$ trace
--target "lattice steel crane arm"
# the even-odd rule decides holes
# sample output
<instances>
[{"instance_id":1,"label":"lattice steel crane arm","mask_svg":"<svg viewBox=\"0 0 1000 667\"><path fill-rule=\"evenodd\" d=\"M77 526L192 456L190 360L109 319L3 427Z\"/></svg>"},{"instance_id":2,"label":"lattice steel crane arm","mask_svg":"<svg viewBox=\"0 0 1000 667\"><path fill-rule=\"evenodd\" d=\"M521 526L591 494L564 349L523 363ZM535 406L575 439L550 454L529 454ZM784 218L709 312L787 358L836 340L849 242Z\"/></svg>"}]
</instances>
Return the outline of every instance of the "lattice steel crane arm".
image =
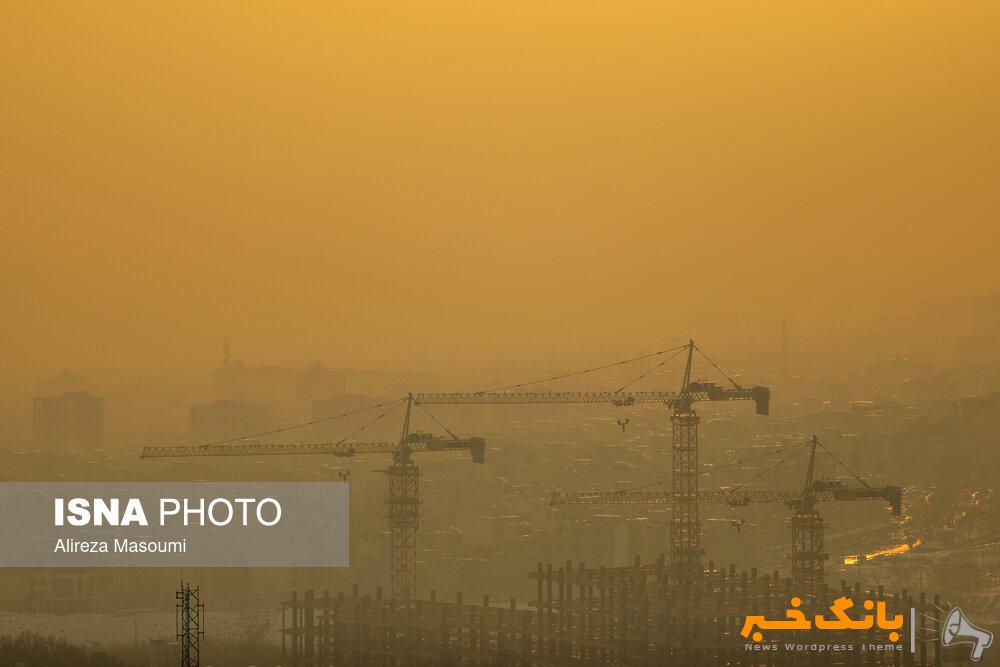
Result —
<instances>
[{"instance_id":1,"label":"lattice steel crane arm","mask_svg":"<svg viewBox=\"0 0 1000 667\"><path fill-rule=\"evenodd\" d=\"M575 493L570 492L554 493L550 503L555 506L578 505L666 505L672 503L672 493L668 491L629 491L623 492ZM814 502L832 501L883 500L890 505L895 516L899 516L901 511L901 488L897 486L848 487L837 484L816 483L811 492ZM799 491L767 490L748 491L698 491L697 502L702 503L724 504L734 507L765 503L780 503L795 509L802 504L803 493Z\"/></svg>"},{"instance_id":2,"label":"lattice steel crane arm","mask_svg":"<svg viewBox=\"0 0 1000 667\"><path fill-rule=\"evenodd\" d=\"M631 504L662 505L671 504L673 497L672 491L641 491L582 493L554 493L551 500L551 505L624 505ZM793 491L754 491L750 492L698 491L697 502L704 503L724 504L732 506L740 506L759 503L779 503L790 504L798 500L800 493Z\"/></svg>"},{"instance_id":3,"label":"lattice steel crane arm","mask_svg":"<svg viewBox=\"0 0 1000 667\"><path fill-rule=\"evenodd\" d=\"M463 392L419 393L414 395L415 403L426 405L489 405L512 404L601 404L630 405L636 403L660 403L672 406L683 397L680 393L673 391L640 391L618 392L607 391L585 392L512 392ZM691 402L706 401L754 400L759 414L768 414L770 391L767 387L741 388L728 388L709 383L691 382L686 396Z\"/></svg>"},{"instance_id":4,"label":"lattice steel crane arm","mask_svg":"<svg viewBox=\"0 0 1000 667\"><path fill-rule=\"evenodd\" d=\"M628 404L642 402L650 402L665 403L677 397L677 393L670 391L613 392L607 391L582 392L456 392L422 393L415 394L414 399L418 404L429 405L481 405L514 404Z\"/></svg>"},{"instance_id":5,"label":"lattice steel crane arm","mask_svg":"<svg viewBox=\"0 0 1000 667\"><path fill-rule=\"evenodd\" d=\"M842 501L865 500L883 500L890 505L894 516L898 517L901 513L902 488L898 486L885 485L862 487L848 487L837 485L827 485L816 490L815 495L816 501Z\"/></svg>"},{"instance_id":6,"label":"lattice steel crane arm","mask_svg":"<svg viewBox=\"0 0 1000 667\"><path fill-rule=\"evenodd\" d=\"M341 457L350 457L362 454L392 454L403 450L418 452L470 451L474 462L483 463L486 443L482 438L474 437L463 438L413 437L418 434L412 434L403 443L393 442L258 443L246 442L204 446L180 446L144 447L141 453L141 458L166 458L236 456L331 455Z\"/></svg>"},{"instance_id":7,"label":"lattice steel crane arm","mask_svg":"<svg viewBox=\"0 0 1000 667\"><path fill-rule=\"evenodd\" d=\"M645 504L664 505L672 503L672 495L671 491L655 492L607 492L585 493L563 492L553 493L550 504L554 506L575 505L614 505Z\"/></svg>"},{"instance_id":8,"label":"lattice steel crane arm","mask_svg":"<svg viewBox=\"0 0 1000 667\"><path fill-rule=\"evenodd\" d=\"M367 453L390 453L399 447L398 442L368 442L346 443L327 442L323 443L266 443L243 442L227 444L200 446L178 446L144 447L141 453L141 458L211 457L220 456L271 456L321 454L347 457Z\"/></svg>"}]
</instances>

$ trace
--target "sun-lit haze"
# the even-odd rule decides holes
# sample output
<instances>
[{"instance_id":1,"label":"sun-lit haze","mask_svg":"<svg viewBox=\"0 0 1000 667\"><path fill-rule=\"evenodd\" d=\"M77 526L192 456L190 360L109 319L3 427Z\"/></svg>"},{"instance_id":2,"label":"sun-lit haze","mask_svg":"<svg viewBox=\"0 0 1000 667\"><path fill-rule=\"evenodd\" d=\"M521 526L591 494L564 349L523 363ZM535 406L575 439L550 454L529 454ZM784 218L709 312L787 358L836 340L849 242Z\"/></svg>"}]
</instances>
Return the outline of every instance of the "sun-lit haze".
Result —
<instances>
[{"instance_id":1,"label":"sun-lit haze","mask_svg":"<svg viewBox=\"0 0 1000 667\"><path fill-rule=\"evenodd\" d=\"M998 291L1000 278L995 259L1000 106L997 3L551 3L547 2L265 3L17 3L6 6L0 33L0 303L3 307L0 368L33 377L68 367L206 367L218 361L222 337L232 337L245 357L288 363L314 358L352 364L432 367L452 359L514 359L534 349L625 343L640 351L669 336L725 336L735 326L776 339L780 320L788 319L796 331L860 330L911 312L915 298Z\"/></svg>"},{"instance_id":2,"label":"sun-lit haze","mask_svg":"<svg viewBox=\"0 0 1000 667\"><path fill-rule=\"evenodd\" d=\"M161 665L494 664L554 665L967 664L975 631L1000 633L1000 2L419 0L36 2L6 2L0 18L0 546L0 597L0 665L154 667ZM282 525L259 544L214 522L175 534L117 520L143 482L186 501L249 493L284 503L283 489L335 524L314 524L287 503ZM66 499L67 524L44 519ZM976 664L1000 664L1000 646Z\"/></svg>"}]
</instances>

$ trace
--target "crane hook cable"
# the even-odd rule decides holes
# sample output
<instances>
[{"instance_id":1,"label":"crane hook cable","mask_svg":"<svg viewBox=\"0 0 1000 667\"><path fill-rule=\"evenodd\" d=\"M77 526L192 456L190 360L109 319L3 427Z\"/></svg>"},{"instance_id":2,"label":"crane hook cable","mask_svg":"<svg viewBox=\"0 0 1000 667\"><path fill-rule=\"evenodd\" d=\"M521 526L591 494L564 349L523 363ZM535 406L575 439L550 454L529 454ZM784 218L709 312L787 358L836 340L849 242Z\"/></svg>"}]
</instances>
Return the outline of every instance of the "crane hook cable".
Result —
<instances>
[{"instance_id":1,"label":"crane hook cable","mask_svg":"<svg viewBox=\"0 0 1000 667\"><path fill-rule=\"evenodd\" d=\"M326 417L318 418L307 422L286 426L272 430L209 443L202 445L204 447L211 447L270 435L308 426L349 416L359 414L390 405L399 405L406 401L406 397L403 398L374 405L364 408L350 411Z\"/></svg>"},{"instance_id":2,"label":"crane hook cable","mask_svg":"<svg viewBox=\"0 0 1000 667\"><path fill-rule=\"evenodd\" d=\"M535 380L501 387L473 392L476 394L481 394L505 391L550 381L558 380L606 369L662 355L677 350L684 349L688 345L683 345L677 347L671 348L616 362L600 366Z\"/></svg>"}]
</instances>

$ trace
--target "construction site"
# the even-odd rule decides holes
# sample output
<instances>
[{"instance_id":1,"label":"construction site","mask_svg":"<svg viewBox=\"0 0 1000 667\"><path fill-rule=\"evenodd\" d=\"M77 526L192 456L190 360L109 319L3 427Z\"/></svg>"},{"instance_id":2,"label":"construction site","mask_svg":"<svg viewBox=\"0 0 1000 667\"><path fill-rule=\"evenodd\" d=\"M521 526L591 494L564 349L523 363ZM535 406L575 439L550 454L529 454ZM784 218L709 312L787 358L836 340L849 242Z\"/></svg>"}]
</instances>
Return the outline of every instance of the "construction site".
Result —
<instances>
[{"instance_id":1,"label":"construction site","mask_svg":"<svg viewBox=\"0 0 1000 667\"><path fill-rule=\"evenodd\" d=\"M0 41L0 286L0 667L325 667L642 665L671 667L1000 664L1000 187L1000 2L553 2L521 1L87 2L5 2Z\"/></svg>"},{"instance_id":2,"label":"construction site","mask_svg":"<svg viewBox=\"0 0 1000 667\"><path fill-rule=\"evenodd\" d=\"M948 604L932 591L887 587L877 581L841 578L828 570L823 507L869 505L890 525L905 513L902 486L868 480L815 435L738 459L712 462L712 470L735 469L748 477L741 482L707 489L700 482L707 469L700 453L701 423L697 403L750 404L756 416L769 416L772 390L764 386L743 387L692 341L674 348L605 365L483 392L409 393L405 398L356 411L377 415L342 439L328 442L266 442L256 437L198 446L149 447L143 450L143 459L164 458L387 455L392 463L385 470L384 515L389 536L388 570L383 584L366 591L356 583L348 591L300 590L282 604L281 648L288 665L317 667L331 665L548 665L552 664L737 665L929 665L941 663L941 618ZM547 504L563 522L611 508L620 512L664 511L668 549L646 562L633 553L625 564L583 562L581 554L567 553L559 563L542 562L522 575L536 593L530 597L467 596L461 591L438 595L446 581L424 583L419 554L421 515L420 470L412 456L463 451L474 464L487 464L488 444L482 436L458 436L431 411L440 406L542 406L549 411L580 404L606 406L618 412L612 427L624 433L632 420L625 411L642 404L660 405L669 412L669 470L658 471L662 480L622 489L553 492ZM774 540L790 546L779 569L767 562L725 562L726 554L705 553L703 508L743 509L769 506L787 516L786 534ZM875 604L906 622L905 635L868 624L865 631L769 632L766 641L748 635L744 627L747 616L781 616L792 600L810 613L820 613L841 597L851 619L864 625L865 611ZM615 390L534 391L526 388L639 364L641 371ZM401 406L406 408L398 441L362 441L356 437ZM676 357L682 358L679 390L633 388ZM805 465L795 468L796 483L786 488L759 488L761 478L800 455ZM444 432L439 436L410 428L418 412ZM694 378L697 359L720 376L720 383ZM817 460L826 458L824 470L837 470L836 479L817 475ZM732 519L730 528L742 533L746 519ZM862 546L859 560L869 559Z\"/></svg>"}]
</instances>

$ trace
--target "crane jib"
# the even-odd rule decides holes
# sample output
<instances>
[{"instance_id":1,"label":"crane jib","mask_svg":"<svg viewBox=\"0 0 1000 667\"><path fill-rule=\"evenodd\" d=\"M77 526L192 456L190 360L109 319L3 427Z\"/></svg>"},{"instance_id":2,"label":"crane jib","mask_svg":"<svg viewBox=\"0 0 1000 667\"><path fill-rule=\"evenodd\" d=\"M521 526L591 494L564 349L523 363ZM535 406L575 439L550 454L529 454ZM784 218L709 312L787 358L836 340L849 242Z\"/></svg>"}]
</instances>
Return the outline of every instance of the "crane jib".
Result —
<instances>
[{"instance_id":1,"label":"crane jib","mask_svg":"<svg viewBox=\"0 0 1000 667\"><path fill-rule=\"evenodd\" d=\"M389 454L406 449L412 452L430 452L469 451L475 463L484 463L486 445L485 440L479 437L449 438L421 436L402 444L394 442L258 443L232 443L204 446L167 446L142 448L141 458L229 457L238 456L332 455L338 457L351 457L367 454Z\"/></svg>"},{"instance_id":2,"label":"crane jib","mask_svg":"<svg viewBox=\"0 0 1000 667\"><path fill-rule=\"evenodd\" d=\"M414 394L414 402L424 405L492 405L515 404L611 404L618 405L640 403L658 403L670 405L684 397L692 402L751 400L755 402L757 414L769 415L770 390L766 387L740 388L728 388L706 383L691 383L690 390L684 396L674 391L645 391L623 392L604 391L592 392L430 392Z\"/></svg>"},{"instance_id":3,"label":"crane jib","mask_svg":"<svg viewBox=\"0 0 1000 667\"><path fill-rule=\"evenodd\" d=\"M671 491L622 491L618 492L562 492L553 494L550 505L669 505L675 500ZM897 486L885 485L862 487L832 484L819 486L810 494L816 502L831 501L881 500L889 504L894 516L900 516L902 489ZM767 503L777 503L796 508L802 505L803 495L802 491L780 490L721 491L698 491L697 503L723 504L738 507Z\"/></svg>"}]
</instances>

